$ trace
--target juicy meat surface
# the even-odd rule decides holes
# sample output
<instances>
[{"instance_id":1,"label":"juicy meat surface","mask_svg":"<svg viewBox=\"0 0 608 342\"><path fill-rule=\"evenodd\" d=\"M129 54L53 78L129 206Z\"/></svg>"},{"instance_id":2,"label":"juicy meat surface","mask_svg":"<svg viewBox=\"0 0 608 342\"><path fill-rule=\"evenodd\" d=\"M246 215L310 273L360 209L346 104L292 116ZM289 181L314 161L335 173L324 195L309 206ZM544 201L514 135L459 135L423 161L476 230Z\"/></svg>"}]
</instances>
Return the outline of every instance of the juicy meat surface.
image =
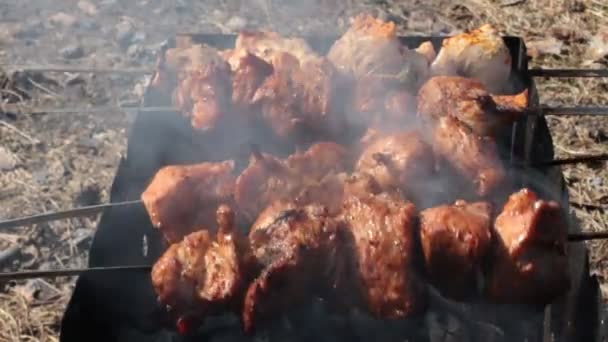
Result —
<instances>
[{"instance_id":1,"label":"juicy meat surface","mask_svg":"<svg viewBox=\"0 0 608 342\"><path fill-rule=\"evenodd\" d=\"M261 154L253 157L249 165L239 176L236 181L235 198L239 207L248 217L253 218L257 217L261 210L275 201L282 200L293 200L301 204L306 204L320 201L325 204L329 201L322 198L328 194L331 195L337 184L330 178L325 179L328 175L345 171L349 162L347 151L340 145L329 142L321 142L311 146L306 152L293 154L284 160L265 154Z\"/></svg>"},{"instance_id":2,"label":"juicy meat surface","mask_svg":"<svg viewBox=\"0 0 608 342\"><path fill-rule=\"evenodd\" d=\"M217 211L217 217L218 225L215 239L209 230L205 229L188 234L181 242L172 244L153 266L151 277L153 286L160 302L170 307L172 313L182 316L195 315L199 317L219 313L234 305L238 305L238 301L242 299L245 279L244 267L239 249L236 242L234 222L234 213L226 206L220 206Z\"/></svg>"},{"instance_id":3,"label":"juicy meat surface","mask_svg":"<svg viewBox=\"0 0 608 342\"><path fill-rule=\"evenodd\" d=\"M186 235L197 230L202 226L209 227L215 221L216 210L220 204L232 203L234 193L235 179L233 173L234 161L214 162L206 162L194 165L174 166L168 166L160 169L155 175L146 189L142 194L141 198L153 225L161 231L166 240L170 243L178 242Z\"/></svg>"},{"instance_id":4,"label":"juicy meat surface","mask_svg":"<svg viewBox=\"0 0 608 342\"><path fill-rule=\"evenodd\" d=\"M327 55L329 59L338 69L341 73L352 76L357 80L370 75L382 78L394 84L399 84L417 89L421 83L425 81L428 75L428 63L424 57L416 52L402 45L398 38L395 24L391 22L384 22L369 15L358 15L349 28L333 45Z\"/></svg>"},{"instance_id":5,"label":"juicy meat surface","mask_svg":"<svg viewBox=\"0 0 608 342\"><path fill-rule=\"evenodd\" d=\"M302 140L306 142L311 140L311 138L338 137L344 132L345 126L342 93L343 89L341 77L330 62L324 58L311 58L299 63L294 61L288 62L293 58L287 57L288 53L283 53L276 58L283 61L273 63L274 71L260 86L256 92L253 101L261 105L263 118L279 138L298 142Z\"/></svg>"},{"instance_id":6,"label":"juicy meat surface","mask_svg":"<svg viewBox=\"0 0 608 342\"><path fill-rule=\"evenodd\" d=\"M512 64L510 52L498 31L490 25L486 24L476 29L444 39L441 49L431 66L431 71L433 75L461 76L479 80L490 90L496 92L502 91L508 83Z\"/></svg>"},{"instance_id":7,"label":"juicy meat surface","mask_svg":"<svg viewBox=\"0 0 608 342\"><path fill-rule=\"evenodd\" d=\"M481 82L468 78L456 76L437 76L428 80L420 89L418 93L418 104L417 111L419 116L424 120L435 121L444 116L452 116L465 124L477 134L484 136L492 136L499 130L510 124L522 115L528 104L528 90L516 95L505 95L497 96L489 93Z\"/></svg>"},{"instance_id":8,"label":"juicy meat surface","mask_svg":"<svg viewBox=\"0 0 608 342\"><path fill-rule=\"evenodd\" d=\"M540 200L535 193L528 189L523 189L510 196L502 211L495 220L494 228L496 237L496 246L488 276L487 285L487 292L490 298L501 303L516 303L538 305L546 305L565 293L569 288L570 284L568 262L566 250L567 224L566 218L557 202Z\"/></svg>"},{"instance_id":9,"label":"juicy meat surface","mask_svg":"<svg viewBox=\"0 0 608 342\"><path fill-rule=\"evenodd\" d=\"M467 127L454 118L447 116L439 119L436 125L433 129L433 146L436 153L448 162L465 181L470 184L474 192L480 196L486 196L503 184L505 180L505 172L500 159L499 159L497 147L493 139L489 137L481 137L476 135Z\"/></svg>"},{"instance_id":10,"label":"juicy meat surface","mask_svg":"<svg viewBox=\"0 0 608 342\"><path fill-rule=\"evenodd\" d=\"M245 330L251 332L255 326L271 316L294 305L302 304L313 295L321 293L330 286L324 281L330 278L335 268L343 264L344 253L339 252L340 244L340 223L328 215L326 207L316 205L299 206L289 202L274 202L260 214L250 231L249 240L253 254L264 269L262 273L250 284L245 297L242 316Z\"/></svg>"},{"instance_id":11,"label":"juicy meat surface","mask_svg":"<svg viewBox=\"0 0 608 342\"><path fill-rule=\"evenodd\" d=\"M289 156L286 160L287 165L298 173L314 179L320 180L328 174L334 172L341 172L349 168L350 160L350 155L346 148L338 144L331 142L320 142L312 145L304 152L297 152Z\"/></svg>"},{"instance_id":12,"label":"juicy meat surface","mask_svg":"<svg viewBox=\"0 0 608 342\"><path fill-rule=\"evenodd\" d=\"M477 277L481 275L482 261L491 246L492 209L490 204L486 202L468 203L464 201L458 201L451 205L444 205L424 210L420 213L420 240L424 257L426 272L431 282L444 296L454 299L463 299L470 295L477 293Z\"/></svg>"},{"instance_id":13,"label":"juicy meat surface","mask_svg":"<svg viewBox=\"0 0 608 342\"><path fill-rule=\"evenodd\" d=\"M244 49L235 49L225 53L225 58L230 65L232 72L232 101L234 108L247 113L253 110L253 98L257 90L264 80L273 73L273 67L262 59Z\"/></svg>"},{"instance_id":14,"label":"juicy meat surface","mask_svg":"<svg viewBox=\"0 0 608 342\"><path fill-rule=\"evenodd\" d=\"M434 160L432 147L424 142L421 136L415 132L401 132L386 135L373 141L362 153L356 165L356 171L367 173L373 176L383 190L400 189L405 193L406 197L411 198L416 204L426 196L424 186L425 181L432 178L434 171Z\"/></svg>"},{"instance_id":15,"label":"juicy meat surface","mask_svg":"<svg viewBox=\"0 0 608 342\"><path fill-rule=\"evenodd\" d=\"M350 266L350 276L345 278L338 289L348 289L355 288L353 302L366 310L375 317L381 319L401 319L421 312L426 309L427 301L426 287L417 273L415 259L415 208L412 204L386 194L362 197L353 196L347 198L344 204L343 215L351 236L349 249L352 254L352 262ZM351 291L345 290L345 295Z\"/></svg>"},{"instance_id":16,"label":"juicy meat surface","mask_svg":"<svg viewBox=\"0 0 608 342\"><path fill-rule=\"evenodd\" d=\"M216 127L226 115L230 115L231 83L231 72L229 64L224 60L216 49L202 44L191 46L187 48L179 48L169 49L166 53L166 64L177 74L177 87L174 92L173 99L176 106L181 109L183 113L189 116L193 127L198 130L205 131Z\"/></svg>"},{"instance_id":17,"label":"juicy meat surface","mask_svg":"<svg viewBox=\"0 0 608 342\"><path fill-rule=\"evenodd\" d=\"M235 49L248 51L252 53L270 64L273 64L273 59L276 54L286 52L292 55L298 60L302 62L310 58L314 58L319 57L312 49L304 39L298 38L288 38L283 36L278 33L270 31L241 31L238 35L235 44Z\"/></svg>"}]
</instances>

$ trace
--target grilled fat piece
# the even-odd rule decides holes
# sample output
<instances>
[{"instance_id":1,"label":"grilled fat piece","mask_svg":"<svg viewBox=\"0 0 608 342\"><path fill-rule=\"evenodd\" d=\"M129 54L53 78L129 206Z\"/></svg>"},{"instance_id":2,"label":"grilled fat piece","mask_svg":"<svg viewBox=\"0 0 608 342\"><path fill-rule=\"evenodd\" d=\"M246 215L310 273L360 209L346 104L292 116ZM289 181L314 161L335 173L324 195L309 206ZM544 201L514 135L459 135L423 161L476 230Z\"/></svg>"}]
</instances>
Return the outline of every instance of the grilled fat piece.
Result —
<instances>
[{"instance_id":1,"label":"grilled fat piece","mask_svg":"<svg viewBox=\"0 0 608 342\"><path fill-rule=\"evenodd\" d=\"M461 76L478 80L490 91L499 93L503 91L509 80L512 62L510 52L496 29L490 25L486 24L476 29L444 39L441 49L431 66L431 75Z\"/></svg>"}]
</instances>

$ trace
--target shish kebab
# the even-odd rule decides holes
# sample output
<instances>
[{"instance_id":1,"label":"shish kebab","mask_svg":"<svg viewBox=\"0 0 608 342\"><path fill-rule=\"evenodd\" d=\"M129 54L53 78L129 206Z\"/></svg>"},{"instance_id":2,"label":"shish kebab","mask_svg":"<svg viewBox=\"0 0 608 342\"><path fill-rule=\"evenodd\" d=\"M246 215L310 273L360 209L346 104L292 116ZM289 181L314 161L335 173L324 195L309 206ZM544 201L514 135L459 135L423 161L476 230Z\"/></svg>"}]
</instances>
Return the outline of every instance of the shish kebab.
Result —
<instances>
[{"instance_id":1,"label":"shish kebab","mask_svg":"<svg viewBox=\"0 0 608 342\"><path fill-rule=\"evenodd\" d=\"M50 212L0 221L0 230L5 229L42 223L65 219L94 215L99 213L106 209L116 207L133 206L142 204L142 200L134 200L121 202L100 204L65 210L63 211ZM534 163L531 163L530 166L554 166L581 163L605 161L608 160L608 154L602 154L595 156L585 156ZM595 239L601 239L601 237L596 237Z\"/></svg>"}]
</instances>

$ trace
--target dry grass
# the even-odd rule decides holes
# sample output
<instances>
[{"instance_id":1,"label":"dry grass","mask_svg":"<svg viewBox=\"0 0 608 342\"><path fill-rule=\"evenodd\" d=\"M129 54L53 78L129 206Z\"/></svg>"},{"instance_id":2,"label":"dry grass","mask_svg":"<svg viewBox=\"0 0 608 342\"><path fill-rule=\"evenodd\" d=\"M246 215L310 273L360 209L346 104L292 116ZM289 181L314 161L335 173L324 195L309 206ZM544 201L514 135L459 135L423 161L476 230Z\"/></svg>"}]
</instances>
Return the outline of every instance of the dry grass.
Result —
<instances>
[{"instance_id":1,"label":"dry grass","mask_svg":"<svg viewBox=\"0 0 608 342\"><path fill-rule=\"evenodd\" d=\"M101 201L105 200L118 158L125 145L125 118L117 113L103 117L83 115L69 117L51 116L39 118L26 117L0 126L0 146L11 152L17 160L18 167L14 170L0 173L0 217L15 217L51 210L67 209L74 206L76 197L91 184L101 188ZM608 5L598 0L581 1L553 0L522 1L510 7L500 6L508 1L466 0L455 2L441 0L348 2L353 6L345 8L332 2L323 15L298 18L290 27L292 32L326 32L327 28L333 28L336 18L341 29L347 24L343 17L367 9L398 20L403 34L457 31L489 22L508 34L521 36L531 42L553 37L563 43L562 54L541 56L531 62L533 66L556 67L580 67L587 64L586 51L589 37L608 25ZM32 297L23 283L5 285L5 292L0 293L0 341L56 341L60 319L74 280L49 281L49 286ZM87 244L76 246L72 243L78 236L92 232L96 223L95 219L79 219L36 226L26 230L17 229L0 234L0 249L16 244L22 245L22 253L3 268L7 269L75 267L85 265ZM575 117L565 118L551 117L549 121L558 156L563 157L580 154L608 152L608 118ZM543 103L585 104L605 104L606 81L587 80L536 80ZM578 165L563 167L572 200L584 204L608 205L608 167L604 166ZM596 231L608 229L607 211L573 208L584 229ZM608 283L608 242L590 243L593 271ZM260 7L264 18L282 17L272 13L286 13L281 1L275 0L271 8ZM38 89L36 101L58 103L56 89L46 92ZM281 27L280 19L260 20L263 26L271 21ZM202 25L178 29L193 31ZM43 145L32 144L32 140L42 141ZM183 20L185 26L196 19ZM49 55L55 46L47 46ZM147 23L150 31L154 23ZM116 87L114 93L124 89ZM603 293L608 295L608 286Z\"/></svg>"}]
</instances>

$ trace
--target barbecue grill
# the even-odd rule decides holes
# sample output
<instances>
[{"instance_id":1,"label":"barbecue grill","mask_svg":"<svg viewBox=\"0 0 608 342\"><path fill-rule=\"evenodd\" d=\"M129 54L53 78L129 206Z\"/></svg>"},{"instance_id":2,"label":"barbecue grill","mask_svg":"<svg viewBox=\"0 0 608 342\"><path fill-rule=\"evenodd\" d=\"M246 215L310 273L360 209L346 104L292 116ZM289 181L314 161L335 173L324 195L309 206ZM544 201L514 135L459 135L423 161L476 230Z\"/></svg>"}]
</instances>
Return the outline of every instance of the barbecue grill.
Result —
<instances>
[{"instance_id":1,"label":"barbecue grill","mask_svg":"<svg viewBox=\"0 0 608 342\"><path fill-rule=\"evenodd\" d=\"M150 281L149 268L163 252L160 234L152 226L145 210L138 200L152 176L163 166L221 160L229 158L220 148L222 139L235 139L231 136L203 138L191 128L189 121L172 109L170 96L148 88L128 135L127 154L120 162L110 192L111 202L115 204L4 222L0 226L26 224L101 211L101 217L89 253L89 269L63 272L14 273L3 276L15 278L80 274L62 322L61 342L92 341L195 341L210 340L250 341L262 338L273 340L304 340L317 339L325 341L377 340L388 341L598 341L598 308L600 296L597 280L590 275L587 251L583 243L571 243L569 247L572 287L567 295L542 310L532 310L479 303L455 303L435 295L429 312L424 318L398 322L380 322L356 313L340 319L325 311L321 301L293 310L254 337L243 336L237 319L229 316L211 319L192 335L182 336L177 333L174 324L166 319L163 308L158 305ZM606 75L590 72L529 70L525 44L519 37L504 37L512 56L512 69L509 92L515 94L528 87L532 110L498 138L501 159L511 165L522 186L528 186L545 198L556 200L568 211L568 192L558 165L606 157L588 157L577 160L554 161L553 145L544 115L560 114L560 109L547 109L540 106L533 76L582 76L593 77ZM235 35L181 34L167 42L166 48L197 43L204 43L220 48L234 47ZM401 37L402 43L412 49L425 41L431 41L437 50L441 45L443 37ZM334 41L330 38L308 37L309 44L320 53L326 52ZM588 239L576 224L569 224L570 241ZM601 114L600 109L581 109L582 114ZM566 114L576 114L576 109L566 108Z\"/></svg>"}]
</instances>

